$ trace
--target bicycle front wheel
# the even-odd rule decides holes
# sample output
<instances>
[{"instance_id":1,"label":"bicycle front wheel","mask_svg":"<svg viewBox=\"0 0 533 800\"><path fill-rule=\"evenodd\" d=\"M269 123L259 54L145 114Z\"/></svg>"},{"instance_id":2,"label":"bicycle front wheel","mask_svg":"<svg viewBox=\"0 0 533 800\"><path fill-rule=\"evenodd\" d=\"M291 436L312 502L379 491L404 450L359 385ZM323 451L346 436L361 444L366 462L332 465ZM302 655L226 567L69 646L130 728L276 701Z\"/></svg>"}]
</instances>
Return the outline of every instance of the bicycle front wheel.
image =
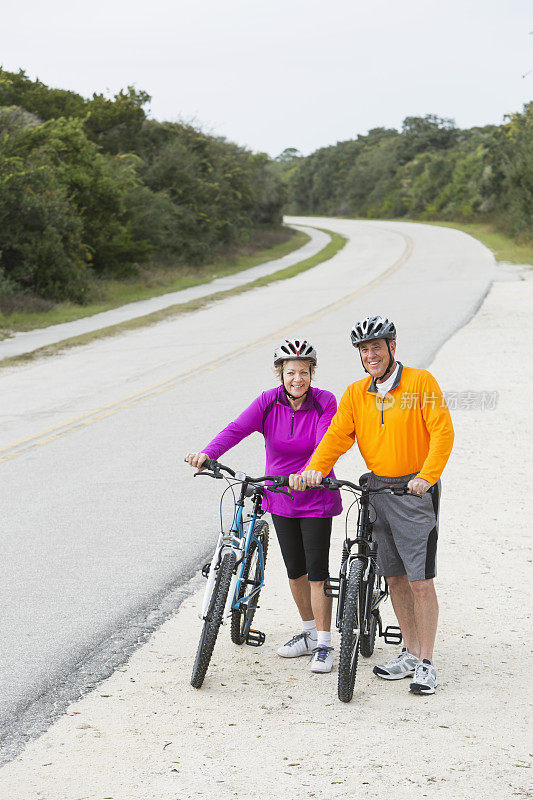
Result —
<instances>
[{"instance_id":1,"label":"bicycle front wheel","mask_svg":"<svg viewBox=\"0 0 533 800\"><path fill-rule=\"evenodd\" d=\"M357 668L360 643L361 610L360 603L362 596L362 580L364 568L364 563L356 558L350 565L345 594L344 608L341 627L341 640L338 673L338 697L343 702L350 702L353 696L354 686Z\"/></svg>"},{"instance_id":2,"label":"bicycle front wheel","mask_svg":"<svg viewBox=\"0 0 533 800\"><path fill-rule=\"evenodd\" d=\"M204 680L207 669L209 665L220 626L222 622L223 614L236 560L234 552L229 552L222 559L214 586L209 607L204 622L190 681L191 685L196 688L200 688Z\"/></svg>"},{"instance_id":3,"label":"bicycle front wheel","mask_svg":"<svg viewBox=\"0 0 533 800\"><path fill-rule=\"evenodd\" d=\"M234 643L240 645L245 643L249 633L258 603L260 591L256 591L245 604L240 604L238 608L232 609L231 626L231 638ZM256 542L252 541L246 559L241 580L237 594L237 599L245 597L261 584L263 577L259 556L259 549ZM254 533L261 543L263 550L263 564L266 564L269 536L269 527L265 521L261 521L256 526Z\"/></svg>"}]
</instances>

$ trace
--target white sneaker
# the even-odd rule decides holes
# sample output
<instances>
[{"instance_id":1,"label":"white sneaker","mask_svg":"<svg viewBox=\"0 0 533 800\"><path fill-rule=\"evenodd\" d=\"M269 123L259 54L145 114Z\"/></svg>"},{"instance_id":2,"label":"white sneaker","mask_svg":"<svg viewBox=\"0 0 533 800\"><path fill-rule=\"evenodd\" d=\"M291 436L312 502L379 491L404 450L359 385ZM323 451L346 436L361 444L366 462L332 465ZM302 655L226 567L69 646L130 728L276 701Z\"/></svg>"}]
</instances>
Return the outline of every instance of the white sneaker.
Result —
<instances>
[{"instance_id":1,"label":"white sneaker","mask_svg":"<svg viewBox=\"0 0 533 800\"><path fill-rule=\"evenodd\" d=\"M405 646L399 655L390 661L384 664L373 667L374 674L381 678L388 680L395 680L414 676L416 666L418 662L418 658L408 652Z\"/></svg>"},{"instance_id":2,"label":"white sneaker","mask_svg":"<svg viewBox=\"0 0 533 800\"><path fill-rule=\"evenodd\" d=\"M288 642L277 650L278 655L282 657L289 658L298 657L304 655L311 655L316 647L316 639L311 637L309 632L305 631L292 637Z\"/></svg>"},{"instance_id":3,"label":"white sneaker","mask_svg":"<svg viewBox=\"0 0 533 800\"><path fill-rule=\"evenodd\" d=\"M427 659L424 659L417 663L414 675L414 680L410 685L410 692L416 694L433 694L437 685L436 673L436 669L432 663Z\"/></svg>"},{"instance_id":4,"label":"white sneaker","mask_svg":"<svg viewBox=\"0 0 533 800\"><path fill-rule=\"evenodd\" d=\"M319 646L314 649L314 654L313 658L310 662L310 670L316 673L328 673L332 670L333 658L333 647L327 646Z\"/></svg>"}]
</instances>

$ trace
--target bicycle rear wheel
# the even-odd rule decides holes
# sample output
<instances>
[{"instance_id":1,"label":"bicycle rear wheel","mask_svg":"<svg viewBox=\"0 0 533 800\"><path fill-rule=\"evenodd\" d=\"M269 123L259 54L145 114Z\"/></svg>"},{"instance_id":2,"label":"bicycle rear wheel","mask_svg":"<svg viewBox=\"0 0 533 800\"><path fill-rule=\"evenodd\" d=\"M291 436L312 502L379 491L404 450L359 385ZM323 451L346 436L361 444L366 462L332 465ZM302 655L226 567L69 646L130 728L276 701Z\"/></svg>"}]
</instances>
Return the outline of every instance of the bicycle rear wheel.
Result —
<instances>
[{"instance_id":1,"label":"bicycle rear wheel","mask_svg":"<svg viewBox=\"0 0 533 800\"><path fill-rule=\"evenodd\" d=\"M356 559L351 563L347 581L341 629L341 640L338 673L338 697L343 702L350 702L353 696L360 644L360 626L361 612L360 603L362 596L362 578L365 564L360 560Z\"/></svg>"},{"instance_id":2,"label":"bicycle rear wheel","mask_svg":"<svg viewBox=\"0 0 533 800\"><path fill-rule=\"evenodd\" d=\"M229 552L222 559L214 586L208 611L205 618L199 642L190 682L193 687L200 688L204 680L207 669L209 665L218 633L222 620L227 597L236 561L234 552Z\"/></svg>"},{"instance_id":3,"label":"bicycle rear wheel","mask_svg":"<svg viewBox=\"0 0 533 800\"><path fill-rule=\"evenodd\" d=\"M245 643L250 630L258 603L260 591L258 591L244 604L240 604L237 609L232 609L231 624L231 638L234 643L240 645ZM262 572L259 557L259 549L256 542L252 541L246 559L242 577L237 594L237 599L247 596L262 582ZM264 520L256 524L254 532L256 536L261 542L263 550L263 561L266 565L269 536L269 526Z\"/></svg>"}]
</instances>

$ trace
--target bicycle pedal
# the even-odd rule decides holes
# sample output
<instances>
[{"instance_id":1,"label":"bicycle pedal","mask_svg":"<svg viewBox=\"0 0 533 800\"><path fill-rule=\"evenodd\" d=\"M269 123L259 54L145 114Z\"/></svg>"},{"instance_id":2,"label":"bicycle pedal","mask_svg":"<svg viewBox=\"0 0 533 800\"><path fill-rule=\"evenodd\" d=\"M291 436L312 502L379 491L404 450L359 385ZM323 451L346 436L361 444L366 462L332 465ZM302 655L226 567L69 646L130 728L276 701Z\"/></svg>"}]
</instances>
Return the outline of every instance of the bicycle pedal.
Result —
<instances>
[{"instance_id":1,"label":"bicycle pedal","mask_svg":"<svg viewBox=\"0 0 533 800\"><path fill-rule=\"evenodd\" d=\"M210 572L211 564L212 563L208 562L202 568L201 573L204 578L208 578L209 572Z\"/></svg>"},{"instance_id":2,"label":"bicycle pedal","mask_svg":"<svg viewBox=\"0 0 533 800\"><path fill-rule=\"evenodd\" d=\"M402 643L402 635L401 630L398 626L394 626L388 625L385 629L382 635L384 639L387 644L394 644L398 645Z\"/></svg>"},{"instance_id":3,"label":"bicycle pedal","mask_svg":"<svg viewBox=\"0 0 533 800\"><path fill-rule=\"evenodd\" d=\"M334 598L338 598L339 594L340 584L340 578L330 578L325 579L323 589L325 597Z\"/></svg>"},{"instance_id":4,"label":"bicycle pedal","mask_svg":"<svg viewBox=\"0 0 533 800\"><path fill-rule=\"evenodd\" d=\"M246 640L246 644L254 647L258 647L263 645L266 639L266 635L262 632L255 630L250 629L247 636Z\"/></svg>"}]
</instances>

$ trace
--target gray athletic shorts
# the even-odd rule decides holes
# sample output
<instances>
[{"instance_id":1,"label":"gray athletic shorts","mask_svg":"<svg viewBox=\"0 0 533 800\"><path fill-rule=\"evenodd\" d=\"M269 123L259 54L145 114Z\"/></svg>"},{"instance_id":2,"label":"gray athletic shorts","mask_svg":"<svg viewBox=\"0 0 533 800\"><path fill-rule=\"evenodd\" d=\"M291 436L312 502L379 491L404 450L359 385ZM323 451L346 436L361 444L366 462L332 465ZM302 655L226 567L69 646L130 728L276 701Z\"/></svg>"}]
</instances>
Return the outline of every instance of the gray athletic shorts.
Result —
<instances>
[{"instance_id":1,"label":"gray athletic shorts","mask_svg":"<svg viewBox=\"0 0 533 800\"><path fill-rule=\"evenodd\" d=\"M378 565L381 574L386 577L398 576L406 574L410 581L435 578L436 572L436 557L438 533L438 517L441 486L440 479L426 494L419 496L397 496L387 493L371 495L371 503L378 515L373 525L373 537L378 545ZM368 473L370 488L376 488L406 483L415 475L410 475L391 478L378 476Z\"/></svg>"}]
</instances>

